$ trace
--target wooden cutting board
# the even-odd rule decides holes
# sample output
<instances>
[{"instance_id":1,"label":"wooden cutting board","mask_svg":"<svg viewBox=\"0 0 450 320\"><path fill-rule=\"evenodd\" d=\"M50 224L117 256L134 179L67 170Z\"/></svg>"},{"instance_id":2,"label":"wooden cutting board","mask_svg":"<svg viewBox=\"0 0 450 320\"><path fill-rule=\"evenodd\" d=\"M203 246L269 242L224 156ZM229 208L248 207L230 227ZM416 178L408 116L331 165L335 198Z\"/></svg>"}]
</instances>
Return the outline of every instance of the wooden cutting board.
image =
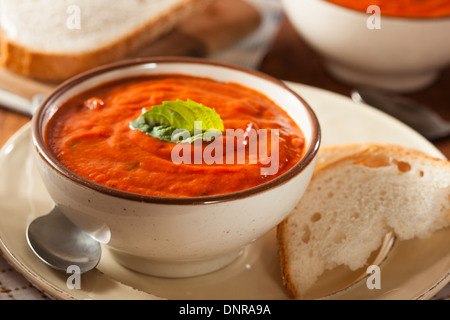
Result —
<instances>
[{"instance_id":1,"label":"wooden cutting board","mask_svg":"<svg viewBox=\"0 0 450 320\"><path fill-rule=\"evenodd\" d=\"M186 56L205 57L227 46L244 37L254 30L260 25L261 19L259 11L244 0L216 0L200 14L185 21L180 23L176 28L156 41L148 44L130 57L173 56ZM27 98L31 98L35 93L49 93L58 83L44 83L21 76L0 68L0 88L20 95Z\"/></svg>"},{"instance_id":2,"label":"wooden cutting board","mask_svg":"<svg viewBox=\"0 0 450 320\"><path fill-rule=\"evenodd\" d=\"M179 24L177 28L154 43L143 48L137 55L142 56L182 55L203 57L213 53L231 44L247 35L258 27L261 21L259 11L244 0L216 0L213 4L206 8L202 14Z\"/></svg>"}]
</instances>

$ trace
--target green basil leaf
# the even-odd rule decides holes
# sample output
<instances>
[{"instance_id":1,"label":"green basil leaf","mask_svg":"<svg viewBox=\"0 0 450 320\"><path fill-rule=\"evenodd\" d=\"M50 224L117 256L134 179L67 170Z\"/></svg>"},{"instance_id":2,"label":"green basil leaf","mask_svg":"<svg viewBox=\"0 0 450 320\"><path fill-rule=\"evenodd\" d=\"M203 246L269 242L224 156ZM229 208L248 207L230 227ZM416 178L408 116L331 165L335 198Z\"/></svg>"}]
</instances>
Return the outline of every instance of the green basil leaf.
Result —
<instances>
[{"instance_id":1,"label":"green basil leaf","mask_svg":"<svg viewBox=\"0 0 450 320\"><path fill-rule=\"evenodd\" d=\"M224 132L224 125L222 120L215 110L198 103L191 100L184 101L178 100L176 101L166 101L161 105L154 106L148 111L144 113L136 120L130 123L131 128L139 130L163 141L182 143L192 143L198 139L204 139L211 142L218 134L207 133L208 131L217 132ZM177 132L174 131L181 130Z\"/></svg>"},{"instance_id":2,"label":"green basil leaf","mask_svg":"<svg viewBox=\"0 0 450 320\"><path fill-rule=\"evenodd\" d=\"M172 136L175 130L177 130L177 129L173 127L163 126L156 126L152 128L152 129L148 134L153 137L163 141L170 142L172 142Z\"/></svg>"}]
</instances>

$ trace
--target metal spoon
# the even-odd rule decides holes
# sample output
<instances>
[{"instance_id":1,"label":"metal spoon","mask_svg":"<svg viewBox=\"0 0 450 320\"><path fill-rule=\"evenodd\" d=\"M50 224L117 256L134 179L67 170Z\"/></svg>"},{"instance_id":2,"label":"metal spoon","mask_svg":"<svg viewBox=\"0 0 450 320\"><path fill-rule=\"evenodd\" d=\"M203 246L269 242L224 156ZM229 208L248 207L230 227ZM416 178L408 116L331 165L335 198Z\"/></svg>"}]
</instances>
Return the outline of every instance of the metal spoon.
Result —
<instances>
[{"instance_id":1,"label":"metal spoon","mask_svg":"<svg viewBox=\"0 0 450 320\"><path fill-rule=\"evenodd\" d=\"M49 214L38 218L31 222L26 231L27 239L28 243L36 255L44 262L51 267L59 271L67 272L68 268L72 266L78 267L81 273L87 272L96 267L100 260L101 254L101 248L100 243L95 240L90 236L82 231L63 215L56 206Z\"/></svg>"},{"instance_id":2,"label":"metal spoon","mask_svg":"<svg viewBox=\"0 0 450 320\"><path fill-rule=\"evenodd\" d=\"M42 101L44 100L45 96L44 94L38 94L34 95L31 101L18 95L2 89L0 89L0 106L12 111L31 117L34 113Z\"/></svg>"},{"instance_id":3,"label":"metal spoon","mask_svg":"<svg viewBox=\"0 0 450 320\"><path fill-rule=\"evenodd\" d=\"M438 114L429 108L413 100L384 91L371 88L357 88L352 91L351 96L354 101L360 103L362 102L377 108L398 119L417 131L429 140L436 140L440 138L444 138L450 135L450 122L446 121Z\"/></svg>"}]
</instances>

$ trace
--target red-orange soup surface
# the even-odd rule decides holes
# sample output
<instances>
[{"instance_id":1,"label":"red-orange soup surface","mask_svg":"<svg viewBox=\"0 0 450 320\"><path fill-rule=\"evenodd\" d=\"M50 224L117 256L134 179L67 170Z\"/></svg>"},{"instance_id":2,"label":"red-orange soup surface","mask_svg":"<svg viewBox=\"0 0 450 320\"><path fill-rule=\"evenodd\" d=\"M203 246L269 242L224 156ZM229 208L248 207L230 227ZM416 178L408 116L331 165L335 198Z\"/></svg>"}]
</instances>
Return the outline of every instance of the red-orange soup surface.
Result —
<instances>
[{"instance_id":1,"label":"red-orange soup surface","mask_svg":"<svg viewBox=\"0 0 450 320\"><path fill-rule=\"evenodd\" d=\"M427 18L450 17L450 0L325 0L327 1L344 7L363 12L366 12L369 6L376 5L380 8L381 15L388 16L410 18Z\"/></svg>"},{"instance_id":2,"label":"red-orange soup surface","mask_svg":"<svg viewBox=\"0 0 450 320\"><path fill-rule=\"evenodd\" d=\"M105 84L83 93L65 102L48 123L45 135L45 140L48 147L61 163L76 174L99 184L120 190L139 194L163 197L201 197L235 192L261 185L284 173L295 165L303 157L305 146L304 137L301 130L283 110L263 94L234 83L224 83L205 78L201 78L179 75L160 75L150 77L128 79ZM177 144L160 140L130 127L130 122L136 119L146 110L165 101L184 100L188 98L216 110L224 122L225 129L279 129L279 166L276 175L261 175L261 163L231 164L227 163L199 164L175 164L172 160L172 150ZM192 154L199 147L192 146ZM236 143L235 149L242 148ZM226 141L227 135L220 138Z\"/></svg>"}]
</instances>

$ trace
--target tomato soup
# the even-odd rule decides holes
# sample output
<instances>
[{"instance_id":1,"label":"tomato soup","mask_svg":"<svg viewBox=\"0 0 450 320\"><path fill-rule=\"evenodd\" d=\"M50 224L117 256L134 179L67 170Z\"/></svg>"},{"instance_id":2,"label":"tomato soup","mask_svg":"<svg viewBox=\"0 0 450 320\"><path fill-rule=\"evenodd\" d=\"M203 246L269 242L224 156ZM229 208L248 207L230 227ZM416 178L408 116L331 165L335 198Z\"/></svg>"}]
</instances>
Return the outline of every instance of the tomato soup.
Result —
<instances>
[{"instance_id":1,"label":"tomato soup","mask_svg":"<svg viewBox=\"0 0 450 320\"><path fill-rule=\"evenodd\" d=\"M211 79L177 75L161 75L149 77L128 79L105 84L78 95L65 102L52 118L46 128L45 141L48 147L61 163L70 170L83 177L99 184L120 190L139 194L164 197L200 197L230 193L258 186L275 178L293 167L303 157L305 146L304 137L301 130L285 111L264 95L253 90L234 83L223 83ZM174 163L173 158L173 150L181 144L163 141L133 128L130 123L138 118L147 110L166 101L189 100L195 101L215 110L220 116L226 130L223 136L217 137L214 143L224 143L224 150L238 152L244 150L252 142L249 137L234 144L233 150L229 150L227 131L238 130L245 133L251 129L258 133L260 129L275 130L278 134L277 146L270 152L277 152L277 169L275 174L266 175L262 173L261 168L268 164L263 161L249 162L251 155L247 151L246 162L234 163L227 161L212 163L204 161L188 163ZM200 147L196 142L189 146L195 154L208 148L208 142L202 142ZM258 145L259 150L264 146Z\"/></svg>"},{"instance_id":2,"label":"tomato soup","mask_svg":"<svg viewBox=\"0 0 450 320\"><path fill-rule=\"evenodd\" d=\"M416 18L427 18L446 17L450 17L450 1L446 0L326 0L326 1L348 8L363 12L366 12L368 7L372 5L377 5L381 10L381 15L397 17Z\"/></svg>"}]
</instances>

